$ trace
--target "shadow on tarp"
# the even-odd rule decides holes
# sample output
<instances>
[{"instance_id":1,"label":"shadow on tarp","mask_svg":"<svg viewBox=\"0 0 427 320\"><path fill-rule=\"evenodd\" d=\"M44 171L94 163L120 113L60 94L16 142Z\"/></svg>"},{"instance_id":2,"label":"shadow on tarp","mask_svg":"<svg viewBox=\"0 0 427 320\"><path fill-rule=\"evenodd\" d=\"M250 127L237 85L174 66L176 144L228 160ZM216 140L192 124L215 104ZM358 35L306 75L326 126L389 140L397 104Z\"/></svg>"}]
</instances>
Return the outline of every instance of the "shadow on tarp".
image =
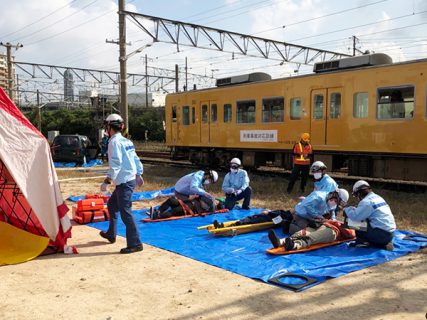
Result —
<instances>
[{"instance_id":1,"label":"shadow on tarp","mask_svg":"<svg viewBox=\"0 0 427 320\"><path fill-rule=\"evenodd\" d=\"M174 188L172 187L164 189L160 190L150 191L137 192L133 192L131 200L132 201L152 200L158 197L166 197L174 195ZM85 199L85 196L72 196L66 199L70 201L76 202L80 200Z\"/></svg>"},{"instance_id":2,"label":"shadow on tarp","mask_svg":"<svg viewBox=\"0 0 427 320\"><path fill-rule=\"evenodd\" d=\"M224 221L239 219L249 215L260 213L261 209L242 210L234 209L227 213L155 223L144 223L140 220L146 217L146 210L135 210L134 215L138 225L142 241L148 244L248 277L266 282L284 274L293 274L299 277L307 277L315 282L308 285L300 285L305 281L298 278L292 277L278 281L286 284L292 284L287 289L300 291L321 283L330 278L335 278L365 268L387 262L427 246L427 241L422 234L414 240L402 240L408 235L418 235L412 232L396 230L394 241L394 252L376 249L352 248L346 243L303 253L280 256L271 256L264 251L271 247L266 231L262 231L240 235L235 237L216 237L210 234L205 230L197 230L198 226L210 224L215 220ZM106 230L109 222L96 222L88 225L101 230ZM119 218L118 235L125 237L125 227ZM284 236L278 229L277 235Z\"/></svg>"}]
</instances>

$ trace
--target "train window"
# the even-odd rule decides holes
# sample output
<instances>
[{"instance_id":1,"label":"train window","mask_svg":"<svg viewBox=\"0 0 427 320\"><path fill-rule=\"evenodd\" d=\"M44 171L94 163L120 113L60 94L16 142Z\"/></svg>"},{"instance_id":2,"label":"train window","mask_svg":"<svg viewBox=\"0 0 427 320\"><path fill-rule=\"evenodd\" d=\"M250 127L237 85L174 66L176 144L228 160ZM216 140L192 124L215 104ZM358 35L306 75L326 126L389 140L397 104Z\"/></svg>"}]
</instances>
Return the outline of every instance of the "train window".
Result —
<instances>
[{"instance_id":1,"label":"train window","mask_svg":"<svg viewBox=\"0 0 427 320\"><path fill-rule=\"evenodd\" d=\"M176 105L173 105L172 108L172 121L175 122L177 121L177 113L176 109L177 109Z\"/></svg>"},{"instance_id":2,"label":"train window","mask_svg":"<svg viewBox=\"0 0 427 320\"><path fill-rule=\"evenodd\" d=\"M314 106L313 119L323 119L323 110L324 96L322 95L314 95Z\"/></svg>"},{"instance_id":3,"label":"train window","mask_svg":"<svg viewBox=\"0 0 427 320\"><path fill-rule=\"evenodd\" d=\"M293 120L297 120L301 119L302 115L302 107L301 98L299 97L297 98L291 98L290 101L290 119Z\"/></svg>"},{"instance_id":4,"label":"train window","mask_svg":"<svg viewBox=\"0 0 427 320\"><path fill-rule=\"evenodd\" d=\"M192 124L196 123L195 122L195 117L196 119L195 114L195 107L192 107Z\"/></svg>"},{"instance_id":5,"label":"train window","mask_svg":"<svg viewBox=\"0 0 427 320\"><path fill-rule=\"evenodd\" d=\"M408 87L390 88L384 88L378 89L377 112L377 119L409 119L413 117L414 107L414 86L406 86Z\"/></svg>"},{"instance_id":6,"label":"train window","mask_svg":"<svg viewBox=\"0 0 427 320\"><path fill-rule=\"evenodd\" d=\"M190 117L189 106L183 106L182 111L182 125L189 125L190 123Z\"/></svg>"},{"instance_id":7,"label":"train window","mask_svg":"<svg viewBox=\"0 0 427 320\"><path fill-rule=\"evenodd\" d=\"M217 120L217 104L212 104L211 107L211 122L216 122Z\"/></svg>"},{"instance_id":8,"label":"train window","mask_svg":"<svg viewBox=\"0 0 427 320\"><path fill-rule=\"evenodd\" d=\"M228 123L231 122L232 118L232 105L230 104L224 104L224 123Z\"/></svg>"},{"instance_id":9,"label":"train window","mask_svg":"<svg viewBox=\"0 0 427 320\"><path fill-rule=\"evenodd\" d=\"M255 123L255 116L256 104L255 100L248 100L246 101L239 101L236 103L237 113L237 123Z\"/></svg>"},{"instance_id":10,"label":"train window","mask_svg":"<svg viewBox=\"0 0 427 320\"><path fill-rule=\"evenodd\" d=\"M203 123L207 123L208 121L208 106L206 105L202 105L202 121Z\"/></svg>"},{"instance_id":11,"label":"train window","mask_svg":"<svg viewBox=\"0 0 427 320\"><path fill-rule=\"evenodd\" d=\"M331 119L335 119L339 118L341 110L341 93L331 93L330 98L330 117Z\"/></svg>"},{"instance_id":12,"label":"train window","mask_svg":"<svg viewBox=\"0 0 427 320\"><path fill-rule=\"evenodd\" d=\"M284 99L283 97L280 97L276 98L267 98L262 100L262 122L283 122L284 120Z\"/></svg>"},{"instance_id":13,"label":"train window","mask_svg":"<svg viewBox=\"0 0 427 320\"><path fill-rule=\"evenodd\" d=\"M368 116L368 93L366 92L358 92L354 94L353 99L353 117L356 118L367 118Z\"/></svg>"}]
</instances>

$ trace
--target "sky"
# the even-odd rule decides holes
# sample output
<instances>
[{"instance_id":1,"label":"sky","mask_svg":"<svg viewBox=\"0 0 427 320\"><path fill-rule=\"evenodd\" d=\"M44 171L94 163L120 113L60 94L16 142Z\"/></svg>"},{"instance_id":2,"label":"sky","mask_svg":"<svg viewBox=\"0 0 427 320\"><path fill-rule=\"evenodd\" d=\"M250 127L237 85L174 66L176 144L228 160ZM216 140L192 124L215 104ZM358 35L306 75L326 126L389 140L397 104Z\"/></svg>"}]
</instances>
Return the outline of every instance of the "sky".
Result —
<instances>
[{"instance_id":1,"label":"sky","mask_svg":"<svg viewBox=\"0 0 427 320\"><path fill-rule=\"evenodd\" d=\"M348 54L352 54L352 35L357 37L356 48L361 51L382 52L391 56L395 62L423 58L427 58L427 1L423 0L217 0L183 0L179 1L167 0L126 0L126 7L128 11L216 28L306 46ZM81 68L118 71L118 45L105 42L118 39L118 29L117 0L0 0L0 5L3 9L0 21L0 42L20 43L24 46L13 53L16 61ZM128 73L145 73L145 54L149 66L174 70L175 63L179 65L180 72L184 70L185 62L187 57L188 72L209 77L220 78L260 71L268 73L274 78L287 77L311 72L313 66L299 66L293 63L283 63L279 61L199 48L180 46L179 53L176 45L156 42L128 59ZM127 19L127 54L150 43L150 39L131 19ZM152 91L163 93L163 89L153 87ZM5 53L5 48L0 47L0 53Z\"/></svg>"}]
</instances>

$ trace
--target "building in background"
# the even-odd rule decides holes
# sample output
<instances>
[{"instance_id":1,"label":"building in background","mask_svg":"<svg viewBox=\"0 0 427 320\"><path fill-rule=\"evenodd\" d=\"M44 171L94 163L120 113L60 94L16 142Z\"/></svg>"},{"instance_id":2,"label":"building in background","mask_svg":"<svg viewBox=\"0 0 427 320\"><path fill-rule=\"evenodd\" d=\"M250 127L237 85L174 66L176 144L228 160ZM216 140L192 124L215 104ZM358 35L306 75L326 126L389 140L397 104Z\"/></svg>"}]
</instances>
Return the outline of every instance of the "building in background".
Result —
<instances>
[{"instance_id":1,"label":"building in background","mask_svg":"<svg viewBox=\"0 0 427 320\"><path fill-rule=\"evenodd\" d=\"M67 69L64 73L64 100L67 101L74 101L74 86L73 75L71 71L72 70Z\"/></svg>"},{"instance_id":2,"label":"building in background","mask_svg":"<svg viewBox=\"0 0 427 320\"><path fill-rule=\"evenodd\" d=\"M7 93L8 87L8 78L9 80L8 72L7 57L5 54L1 54L0 52L0 87L2 87ZM14 66L12 64L12 76L11 74L12 79L14 78L14 74L15 74L14 70ZM14 91L13 93L12 100L14 99L15 93Z\"/></svg>"},{"instance_id":3,"label":"building in background","mask_svg":"<svg viewBox=\"0 0 427 320\"><path fill-rule=\"evenodd\" d=\"M130 106L140 108L140 107L144 108L147 107L147 105L146 101L148 100L148 106L148 107L152 107L153 105L153 97L152 93L148 93L148 99L147 99L146 100L146 95L142 93L129 93L128 96L128 103Z\"/></svg>"},{"instance_id":4,"label":"building in background","mask_svg":"<svg viewBox=\"0 0 427 320\"><path fill-rule=\"evenodd\" d=\"M6 55L0 54L0 87L4 89L5 90L7 90L8 85L7 82L7 71L8 73L7 64L7 59Z\"/></svg>"}]
</instances>

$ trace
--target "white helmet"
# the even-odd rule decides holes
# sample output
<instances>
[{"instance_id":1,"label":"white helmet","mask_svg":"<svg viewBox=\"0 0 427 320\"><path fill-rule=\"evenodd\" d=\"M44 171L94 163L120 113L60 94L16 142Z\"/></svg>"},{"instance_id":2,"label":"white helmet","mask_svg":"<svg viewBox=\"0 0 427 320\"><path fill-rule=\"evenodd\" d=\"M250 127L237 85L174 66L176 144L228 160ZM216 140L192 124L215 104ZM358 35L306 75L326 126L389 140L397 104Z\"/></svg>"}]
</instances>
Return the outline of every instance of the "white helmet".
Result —
<instances>
[{"instance_id":1,"label":"white helmet","mask_svg":"<svg viewBox=\"0 0 427 320\"><path fill-rule=\"evenodd\" d=\"M316 161L312 164L311 168L311 172L318 171L320 170L327 169L326 165L321 161Z\"/></svg>"},{"instance_id":2,"label":"white helmet","mask_svg":"<svg viewBox=\"0 0 427 320\"><path fill-rule=\"evenodd\" d=\"M105 120L105 122L109 123L113 122L118 123L122 123L124 122L122 117L120 115L116 114L110 114Z\"/></svg>"},{"instance_id":3,"label":"white helmet","mask_svg":"<svg viewBox=\"0 0 427 320\"><path fill-rule=\"evenodd\" d=\"M338 195L340 199L340 200L344 205L348 203L349 198L349 194L347 190L345 189L340 188L339 190L338 188Z\"/></svg>"},{"instance_id":4,"label":"white helmet","mask_svg":"<svg viewBox=\"0 0 427 320\"><path fill-rule=\"evenodd\" d=\"M363 180L360 180L356 182L353 187L353 195L354 195L358 192L362 190L370 188L370 187L369 183Z\"/></svg>"},{"instance_id":5,"label":"white helmet","mask_svg":"<svg viewBox=\"0 0 427 320\"><path fill-rule=\"evenodd\" d=\"M209 173L213 183L217 182L218 178L218 173L214 170L210 170Z\"/></svg>"},{"instance_id":6,"label":"white helmet","mask_svg":"<svg viewBox=\"0 0 427 320\"><path fill-rule=\"evenodd\" d=\"M239 166L241 166L241 160L238 158L233 158L230 162L230 164L235 164Z\"/></svg>"}]
</instances>

